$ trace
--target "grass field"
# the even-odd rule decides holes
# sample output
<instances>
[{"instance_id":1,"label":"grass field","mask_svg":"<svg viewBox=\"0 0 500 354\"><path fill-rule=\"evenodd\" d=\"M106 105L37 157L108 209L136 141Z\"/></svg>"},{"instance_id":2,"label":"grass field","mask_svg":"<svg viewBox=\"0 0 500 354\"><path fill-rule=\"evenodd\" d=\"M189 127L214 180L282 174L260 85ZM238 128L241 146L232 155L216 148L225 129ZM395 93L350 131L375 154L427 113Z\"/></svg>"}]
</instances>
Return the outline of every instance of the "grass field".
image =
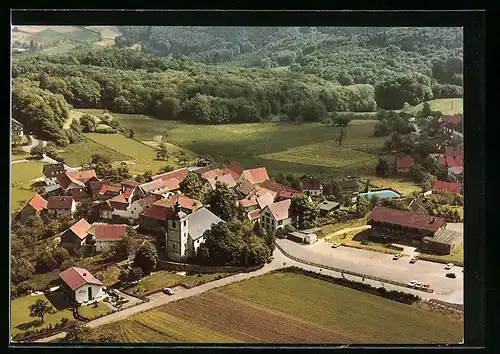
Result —
<instances>
[{"instance_id":1,"label":"grass field","mask_svg":"<svg viewBox=\"0 0 500 354\"><path fill-rule=\"evenodd\" d=\"M37 35L43 38L45 38L53 40L65 39L67 34L68 33L64 34L60 32L52 30L54 29L49 29L47 28L37 33Z\"/></svg>"},{"instance_id":2,"label":"grass field","mask_svg":"<svg viewBox=\"0 0 500 354\"><path fill-rule=\"evenodd\" d=\"M99 327L98 332L112 333L119 342L196 342L215 343L230 340L249 343L378 343L412 344L457 343L463 338L463 320L393 301L298 274L278 273L256 277L196 296L174 302L162 307L133 316L126 320ZM193 334L203 332L211 333L199 336Z\"/></svg>"},{"instance_id":3,"label":"grass field","mask_svg":"<svg viewBox=\"0 0 500 354\"><path fill-rule=\"evenodd\" d=\"M108 148L89 139L84 139L76 144L69 145L61 155L65 160L66 164L72 167L77 167L83 164L88 164L91 160L91 155L95 153L99 153L106 156L110 157L114 161L118 161L127 160L130 158L112 149Z\"/></svg>"},{"instance_id":4,"label":"grass field","mask_svg":"<svg viewBox=\"0 0 500 354\"><path fill-rule=\"evenodd\" d=\"M464 252L463 241L461 244L456 246L455 250L449 255L445 255L441 256L442 255L421 254L419 257L422 259L430 260L431 261L437 261L445 263L463 263L464 261Z\"/></svg>"},{"instance_id":5,"label":"grass field","mask_svg":"<svg viewBox=\"0 0 500 354\"><path fill-rule=\"evenodd\" d=\"M97 302L97 307L94 307L94 305L80 306L78 309L78 313L82 316L88 319L91 319L98 316L106 314L112 311L108 308L104 303L100 302L98 304Z\"/></svg>"},{"instance_id":6,"label":"grass field","mask_svg":"<svg viewBox=\"0 0 500 354\"><path fill-rule=\"evenodd\" d=\"M11 165L11 211L19 209L36 193L30 189L31 181L42 176L42 171L44 163L35 161L20 163Z\"/></svg>"},{"instance_id":7,"label":"grass field","mask_svg":"<svg viewBox=\"0 0 500 354\"><path fill-rule=\"evenodd\" d=\"M46 48L42 50L43 55L44 54L56 54L63 53L69 51L75 47L77 46L77 44L73 42L69 41L65 41L53 47Z\"/></svg>"},{"instance_id":8,"label":"grass field","mask_svg":"<svg viewBox=\"0 0 500 354\"><path fill-rule=\"evenodd\" d=\"M197 153L208 153L218 161L236 160L246 167L266 166L270 173L277 172L300 174L330 175L335 172L346 173L353 171L364 171L369 174L374 168L378 154L385 138L372 137L375 120L354 120L347 130L347 135L342 148L334 141L340 129L316 123L304 124L268 123L234 124L210 126L187 124L181 122L163 121L141 115L113 114L127 130L135 129L135 139L143 141L152 141L155 136L162 135L164 141ZM79 110L90 114L102 113L102 110Z\"/></svg>"},{"instance_id":9,"label":"grass field","mask_svg":"<svg viewBox=\"0 0 500 354\"><path fill-rule=\"evenodd\" d=\"M371 184L375 185L381 188L389 188L394 189L401 192L406 196L410 195L416 191L421 192L422 188L418 185L417 185L410 179L406 177L390 177L384 178L376 176L370 175L366 175L359 178L365 182L369 179Z\"/></svg>"},{"instance_id":10,"label":"grass field","mask_svg":"<svg viewBox=\"0 0 500 354\"><path fill-rule=\"evenodd\" d=\"M19 149L12 149L11 158L12 161L25 159L31 156L30 154Z\"/></svg>"},{"instance_id":11,"label":"grass field","mask_svg":"<svg viewBox=\"0 0 500 354\"><path fill-rule=\"evenodd\" d=\"M140 283L130 288L126 289L127 293L134 294L142 295L147 292L158 291L166 287L173 287L181 284L185 284L189 286L196 286L230 275L227 273L200 274L202 276L192 275L179 275L174 272L164 271L158 271L142 279Z\"/></svg>"},{"instance_id":12,"label":"grass field","mask_svg":"<svg viewBox=\"0 0 500 354\"><path fill-rule=\"evenodd\" d=\"M69 39L82 42L95 42L99 41L99 35L96 33L92 31L85 29L81 29L83 30L74 31L66 33L65 32L65 37Z\"/></svg>"},{"instance_id":13,"label":"grass field","mask_svg":"<svg viewBox=\"0 0 500 354\"><path fill-rule=\"evenodd\" d=\"M74 319L71 311L66 309L64 310L58 311L54 314L46 314L44 317L44 323L39 326L36 326L38 318L29 317L29 312L28 307L39 299L49 302L45 295L41 295L37 296L28 296L16 299L11 302L11 323L12 335L27 329L36 329L44 327L49 327L50 323L53 326L63 318Z\"/></svg>"},{"instance_id":14,"label":"grass field","mask_svg":"<svg viewBox=\"0 0 500 354\"><path fill-rule=\"evenodd\" d=\"M450 98L446 99L436 99L427 102L430 104L431 110L435 110L440 111L445 115L451 115L456 114L463 113L463 98ZM408 113L416 114L423 108L423 103L419 104L419 105L412 107L408 110Z\"/></svg>"}]
</instances>

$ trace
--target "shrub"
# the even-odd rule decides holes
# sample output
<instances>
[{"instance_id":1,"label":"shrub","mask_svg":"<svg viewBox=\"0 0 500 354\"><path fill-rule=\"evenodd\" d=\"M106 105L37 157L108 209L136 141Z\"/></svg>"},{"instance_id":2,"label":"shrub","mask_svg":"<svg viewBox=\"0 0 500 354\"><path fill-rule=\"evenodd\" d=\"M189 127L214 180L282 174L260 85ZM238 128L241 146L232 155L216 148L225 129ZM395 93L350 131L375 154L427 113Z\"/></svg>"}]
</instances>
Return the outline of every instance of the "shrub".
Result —
<instances>
[{"instance_id":1,"label":"shrub","mask_svg":"<svg viewBox=\"0 0 500 354\"><path fill-rule=\"evenodd\" d=\"M98 126L95 130L96 133L107 134L111 134L116 133L116 129L112 128L108 126Z\"/></svg>"}]
</instances>

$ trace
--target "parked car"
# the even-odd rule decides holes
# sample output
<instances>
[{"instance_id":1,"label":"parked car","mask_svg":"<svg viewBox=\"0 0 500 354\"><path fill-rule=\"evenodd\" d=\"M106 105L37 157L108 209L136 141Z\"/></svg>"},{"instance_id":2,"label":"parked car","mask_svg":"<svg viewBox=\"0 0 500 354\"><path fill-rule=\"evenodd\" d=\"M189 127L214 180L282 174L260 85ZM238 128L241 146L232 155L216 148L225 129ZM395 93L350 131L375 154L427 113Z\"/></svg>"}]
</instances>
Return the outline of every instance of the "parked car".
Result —
<instances>
[{"instance_id":1,"label":"parked car","mask_svg":"<svg viewBox=\"0 0 500 354\"><path fill-rule=\"evenodd\" d=\"M415 284L415 288L419 288L418 289L426 287L424 286L426 285L422 282L418 282Z\"/></svg>"},{"instance_id":2,"label":"parked car","mask_svg":"<svg viewBox=\"0 0 500 354\"><path fill-rule=\"evenodd\" d=\"M332 244L332 248L336 248L340 246L341 244L337 242L336 242Z\"/></svg>"},{"instance_id":3,"label":"parked car","mask_svg":"<svg viewBox=\"0 0 500 354\"><path fill-rule=\"evenodd\" d=\"M168 295L173 295L174 293L174 291L170 288L165 288L164 287L163 292Z\"/></svg>"},{"instance_id":4,"label":"parked car","mask_svg":"<svg viewBox=\"0 0 500 354\"><path fill-rule=\"evenodd\" d=\"M454 267L454 264L452 263L448 263L447 265L446 263L445 269L448 270Z\"/></svg>"},{"instance_id":5,"label":"parked car","mask_svg":"<svg viewBox=\"0 0 500 354\"><path fill-rule=\"evenodd\" d=\"M413 280L409 282L408 285L410 287L414 287L416 285L417 281L415 280Z\"/></svg>"},{"instance_id":6,"label":"parked car","mask_svg":"<svg viewBox=\"0 0 500 354\"><path fill-rule=\"evenodd\" d=\"M396 254L395 256L394 254L393 260L397 260L402 257L402 254Z\"/></svg>"},{"instance_id":7,"label":"parked car","mask_svg":"<svg viewBox=\"0 0 500 354\"><path fill-rule=\"evenodd\" d=\"M446 277L451 278L456 278L456 277L455 273L448 273L447 272Z\"/></svg>"},{"instance_id":8,"label":"parked car","mask_svg":"<svg viewBox=\"0 0 500 354\"><path fill-rule=\"evenodd\" d=\"M412 257L409 262L409 263L413 264L417 262L416 261L418 260L418 257Z\"/></svg>"}]
</instances>

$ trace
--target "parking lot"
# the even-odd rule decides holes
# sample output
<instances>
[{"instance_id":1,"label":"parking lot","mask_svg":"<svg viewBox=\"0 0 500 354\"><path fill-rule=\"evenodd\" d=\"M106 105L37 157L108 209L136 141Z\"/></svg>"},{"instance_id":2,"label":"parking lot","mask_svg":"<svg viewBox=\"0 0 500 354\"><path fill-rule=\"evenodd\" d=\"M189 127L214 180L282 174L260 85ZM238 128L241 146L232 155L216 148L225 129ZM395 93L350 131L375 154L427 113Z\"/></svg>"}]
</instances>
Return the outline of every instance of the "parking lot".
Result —
<instances>
[{"instance_id":1,"label":"parking lot","mask_svg":"<svg viewBox=\"0 0 500 354\"><path fill-rule=\"evenodd\" d=\"M155 300L171 296L164 293L162 291L155 293L148 296L146 297L151 300ZM171 288L174 292L176 294L181 293L186 290L185 288L181 286L176 286L178 287Z\"/></svg>"},{"instance_id":2,"label":"parking lot","mask_svg":"<svg viewBox=\"0 0 500 354\"><path fill-rule=\"evenodd\" d=\"M320 240L316 243L311 245L302 245L286 239L276 240L284 250L294 256L304 260L347 270L373 276L401 282L408 283L413 280L429 284L434 291L431 297L447 302L463 304L463 267L455 267L450 270L445 270L445 264L419 260L414 264L409 263L410 257L404 257L398 260L393 260L393 255L345 247L332 248L330 243ZM455 279L445 277L448 272L456 273Z\"/></svg>"}]
</instances>

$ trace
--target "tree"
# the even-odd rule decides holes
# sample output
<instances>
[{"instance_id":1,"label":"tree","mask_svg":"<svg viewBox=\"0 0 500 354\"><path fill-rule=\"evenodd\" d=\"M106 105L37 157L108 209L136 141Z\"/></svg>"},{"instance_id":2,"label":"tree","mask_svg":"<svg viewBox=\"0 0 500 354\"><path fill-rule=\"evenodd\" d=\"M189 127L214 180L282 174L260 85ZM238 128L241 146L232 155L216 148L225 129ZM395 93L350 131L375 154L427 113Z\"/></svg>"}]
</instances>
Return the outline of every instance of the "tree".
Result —
<instances>
[{"instance_id":1,"label":"tree","mask_svg":"<svg viewBox=\"0 0 500 354\"><path fill-rule=\"evenodd\" d=\"M86 327L85 324L77 321L71 320L65 329L66 335L65 339L71 341L79 342L83 342L87 340L90 336L91 332L90 328Z\"/></svg>"},{"instance_id":2,"label":"tree","mask_svg":"<svg viewBox=\"0 0 500 354\"><path fill-rule=\"evenodd\" d=\"M129 134L129 138L132 138L133 139L135 135L135 130L133 129L131 129Z\"/></svg>"},{"instance_id":3,"label":"tree","mask_svg":"<svg viewBox=\"0 0 500 354\"><path fill-rule=\"evenodd\" d=\"M368 178L365 185L364 193L368 193L369 191L370 180Z\"/></svg>"},{"instance_id":4,"label":"tree","mask_svg":"<svg viewBox=\"0 0 500 354\"><path fill-rule=\"evenodd\" d=\"M42 159L45 153L45 149L43 148L42 144L39 144L30 149L30 154L33 156L38 159Z\"/></svg>"},{"instance_id":5,"label":"tree","mask_svg":"<svg viewBox=\"0 0 500 354\"><path fill-rule=\"evenodd\" d=\"M46 249L42 251L36 256L36 269L42 273L50 272L58 267L58 263L54 257L53 253Z\"/></svg>"},{"instance_id":6,"label":"tree","mask_svg":"<svg viewBox=\"0 0 500 354\"><path fill-rule=\"evenodd\" d=\"M424 102L423 106L419 113L419 116L423 118L426 118L431 115L432 111L429 103L428 102Z\"/></svg>"},{"instance_id":7,"label":"tree","mask_svg":"<svg viewBox=\"0 0 500 354\"><path fill-rule=\"evenodd\" d=\"M276 236L274 232L270 231L266 233L265 236L264 240L269 250L273 251L275 248L275 244Z\"/></svg>"},{"instance_id":8,"label":"tree","mask_svg":"<svg viewBox=\"0 0 500 354\"><path fill-rule=\"evenodd\" d=\"M328 196L332 195L333 193L333 187L332 182L328 182L323 185L323 195Z\"/></svg>"},{"instance_id":9,"label":"tree","mask_svg":"<svg viewBox=\"0 0 500 354\"><path fill-rule=\"evenodd\" d=\"M351 122L352 118L348 116L344 116L338 115L337 116L333 118L332 122L334 126L345 127Z\"/></svg>"},{"instance_id":10,"label":"tree","mask_svg":"<svg viewBox=\"0 0 500 354\"><path fill-rule=\"evenodd\" d=\"M136 239L128 234L127 235L117 242L116 246L114 250L115 255L120 258L125 258L135 253L136 252L138 245Z\"/></svg>"},{"instance_id":11,"label":"tree","mask_svg":"<svg viewBox=\"0 0 500 354\"><path fill-rule=\"evenodd\" d=\"M165 143L163 142L161 142L157 151L156 152L156 156L158 160L164 160L168 159L168 151Z\"/></svg>"},{"instance_id":12,"label":"tree","mask_svg":"<svg viewBox=\"0 0 500 354\"><path fill-rule=\"evenodd\" d=\"M13 135L12 139L12 143L14 147L16 147L22 142L23 138L21 136L17 135Z\"/></svg>"},{"instance_id":13,"label":"tree","mask_svg":"<svg viewBox=\"0 0 500 354\"><path fill-rule=\"evenodd\" d=\"M189 173L185 179L179 183L180 189L185 195L189 197L200 201L203 196L203 184L199 177L197 173Z\"/></svg>"},{"instance_id":14,"label":"tree","mask_svg":"<svg viewBox=\"0 0 500 354\"><path fill-rule=\"evenodd\" d=\"M141 269L145 275L148 275L157 268L158 264L158 254L155 246L151 242L147 241L138 249L135 256L133 266L141 268Z\"/></svg>"},{"instance_id":15,"label":"tree","mask_svg":"<svg viewBox=\"0 0 500 354\"><path fill-rule=\"evenodd\" d=\"M82 218L86 219L89 223L94 221L93 219L94 207L91 199L83 199L78 205L74 214L74 219L79 220Z\"/></svg>"},{"instance_id":16,"label":"tree","mask_svg":"<svg viewBox=\"0 0 500 354\"><path fill-rule=\"evenodd\" d=\"M291 215L293 220L296 220L299 229L305 229L311 227L313 227L317 216L317 212L316 208L314 204L310 202L308 196L302 195L291 200L289 212Z\"/></svg>"},{"instance_id":17,"label":"tree","mask_svg":"<svg viewBox=\"0 0 500 354\"><path fill-rule=\"evenodd\" d=\"M389 175L390 167L388 163L387 160L384 159L380 157L378 160L378 163L376 167L376 174L381 177L387 177L388 173Z\"/></svg>"},{"instance_id":18,"label":"tree","mask_svg":"<svg viewBox=\"0 0 500 354\"><path fill-rule=\"evenodd\" d=\"M111 165L112 161L110 157L106 155L103 155L99 153L95 153L91 155L91 164L98 164L100 163L106 165Z\"/></svg>"},{"instance_id":19,"label":"tree","mask_svg":"<svg viewBox=\"0 0 500 354\"><path fill-rule=\"evenodd\" d=\"M346 127L342 126L339 133L338 138L337 136L336 140L339 144L339 146L342 146L342 144L345 139L347 135Z\"/></svg>"},{"instance_id":20,"label":"tree","mask_svg":"<svg viewBox=\"0 0 500 354\"><path fill-rule=\"evenodd\" d=\"M199 261L206 264L217 265L234 265L244 263L244 255L243 251L245 245L244 236L252 231L252 225L236 220L232 220L225 223L214 224L211 228L204 233L205 240L200 247L197 256Z\"/></svg>"},{"instance_id":21,"label":"tree","mask_svg":"<svg viewBox=\"0 0 500 354\"><path fill-rule=\"evenodd\" d=\"M270 248L266 246L265 241L255 235L251 235L246 246L245 253L249 252L248 253L247 262L248 265L260 265L265 263L269 258L271 254Z\"/></svg>"},{"instance_id":22,"label":"tree","mask_svg":"<svg viewBox=\"0 0 500 354\"><path fill-rule=\"evenodd\" d=\"M40 299L38 299L31 305L28 308L30 312L29 315L31 317L36 317L40 318L42 323L44 322L44 316L47 314L55 313L56 312L52 306L47 301Z\"/></svg>"},{"instance_id":23,"label":"tree","mask_svg":"<svg viewBox=\"0 0 500 354\"><path fill-rule=\"evenodd\" d=\"M373 209L374 208L381 205L381 200L379 196L375 194L370 198L370 200L371 208Z\"/></svg>"},{"instance_id":24,"label":"tree","mask_svg":"<svg viewBox=\"0 0 500 354\"><path fill-rule=\"evenodd\" d=\"M342 188L338 182L331 182L332 191L332 195L334 195L335 199L338 203L342 203L344 199L343 191Z\"/></svg>"},{"instance_id":25,"label":"tree","mask_svg":"<svg viewBox=\"0 0 500 354\"><path fill-rule=\"evenodd\" d=\"M128 274L128 280L131 281L131 282L140 280L143 276L143 272L141 268L139 267L133 267Z\"/></svg>"},{"instance_id":26,"label":"tree","mask_svg":"<svg viewBox=\"0 0 500 354\"><path fill-rule=\"evenodd\" d=\"M53 256L58 265L61 266L64 262L70 258L70 255L68 251L64 248L60 247L56 247L53 251Z\"/></svg>"},{"instance_id":27,"label":"tree","mask_svg":"<svg viewBox=\"0 0 500 354\"><path fill-rule=\"evenodd\" d=\"M228 221L234 219L238 214L238 210L235 196L226 184L216 182L216 189L209 192L206 197L207 203L210 207L210 210L224 220Z\"/></svg>"},{"instance_id":28,"label":"tree","mask_svg":"<svg viewBox=\"0 0 500 354\"><path fill-rule=\"evenodd\" d=\"M94 132L97 126L97 124L95 120L92 116L88 114L84 114L79 118L79 122L82 127L84 133L85 132Z\"/></svg>"},{"instance_id":29,"label":"tree","mask_svg":"<svg viewBox=\"0 0 500 354\"><path fill-rule=\"evenodd\" d=\"M435 176L429 173L425 173L423 179L423 187L424 191L430 191L432 190L437 179Z\"/></svg>"},{"instance_id":30,"label":"tree","mask_svg":"<svg viewBox=\"0 0 500 354\"><path fill-rule=\"evenodd\" d=\"M422 182L424 179L425 175L425 171L420 164L415 164L411 166L409 170L410 174L415 182Z\"/></svg>"},{"instance_id":31,"label":"tree","mask_svg":"<svg viewBox=\"0 0 500 354\"><path fill-rule=\"evenodd\" d=\"M30 278L33 274L35 270L32 264L28 259L24 257L20 257L12 256L11 259L11 271L12 279L13 283L17 284L21 282Z\"/></svg>"},{"instance_id":32,"label":"tree","mask_svg":"<svg viewBox=\"0 0 500 354\"><path fill-rule=\"evenodd\" d=\"M175 169L174 167L170 165L168 165L161 167L158 171L158 173L165 173L173 171Z\"/></svg>"}]
</instances>

